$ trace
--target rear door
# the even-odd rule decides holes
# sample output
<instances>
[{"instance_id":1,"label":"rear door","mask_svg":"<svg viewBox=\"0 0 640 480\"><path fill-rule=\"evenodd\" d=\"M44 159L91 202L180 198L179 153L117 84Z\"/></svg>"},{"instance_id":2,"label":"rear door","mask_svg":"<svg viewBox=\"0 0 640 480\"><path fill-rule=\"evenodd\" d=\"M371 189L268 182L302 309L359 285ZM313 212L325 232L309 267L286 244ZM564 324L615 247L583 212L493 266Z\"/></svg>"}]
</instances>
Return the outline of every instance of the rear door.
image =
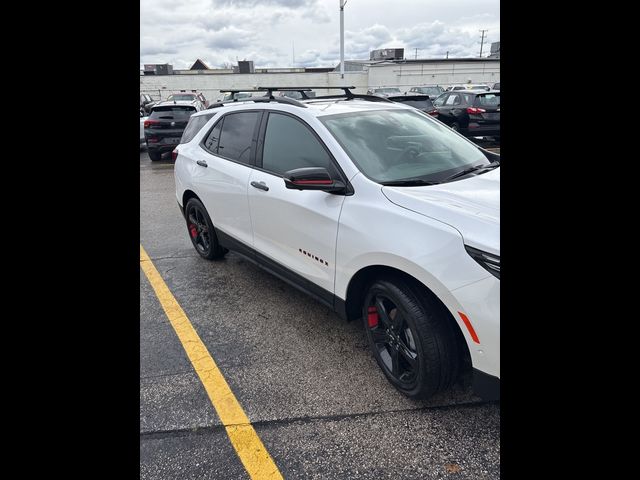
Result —
<instances>
[{"instance_id":1,"label":"rear door","mask_svg":"<svg viewBox=\"0 0 640 480\"><path fill-rule=\"evenodd\" d=\"M328 304L333 304L336 240L340 213L345 196L319 191L303 191L286 189L282 173L292 169L306 167L325 167L335 178L344 178L325 145L307 124L297 117L279 112L271 112L264 118L258 147L257 164L251 175L248 193L254 237L254 245L260 261L274 273L300 284Z\"/></svg>"},{"instance_id":2,"label":"rear door","mask_svg":"<svg viewBox=\"0 0 640 480\"><path fill-rule=\"evenodd\" d=\"M189 167L195 190L200 196L216 228L216 232L221 243L229 245L241 252L250 254L250 250L253 240L247 195L248 182L254 161L257 132L261 111L241 111L227 114L215 123L199 146L194 149Z\"/></svg>"},{"instance_id":3,"label":"rear door","mask_svg":"<svg viewBox=\"0 0 640 480\"><path fill-rule=\"evenodd\" d=\"M462 95L459 92L451 93L442 100L444 100L441 106L438 106L438 113L439 111L438 119L449 125L455 122L459 122L458 117L462 108Z\"/></svg>"}]
</instances>

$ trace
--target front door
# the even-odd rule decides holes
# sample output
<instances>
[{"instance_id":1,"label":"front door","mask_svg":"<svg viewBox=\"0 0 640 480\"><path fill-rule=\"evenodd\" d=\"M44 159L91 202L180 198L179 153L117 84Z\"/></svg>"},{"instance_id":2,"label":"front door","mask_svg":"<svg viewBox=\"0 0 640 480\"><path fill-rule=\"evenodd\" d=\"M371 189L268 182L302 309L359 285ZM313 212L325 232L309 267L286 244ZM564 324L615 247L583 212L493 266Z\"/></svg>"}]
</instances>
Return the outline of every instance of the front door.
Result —
<instances>
[{"instance_id":1,"label":"front door","mask_svg":"<svg viewBox=\"0 0 640 480\"><path fill-rule=\"evenodd\" d=\"M251 172L248 194L254 238L254 247L260 260L277 273L286 276L289 272L294 274L288 278L302 283L305 288L331 304L333 300L335 267L335 251L339 217L345 196L318 191L303 191L286 189L282 174L289 170L305 167L324 167L333 175L340 177L338 170L326 147L306 124L292 115L271 112L268 116L263 140L258 147L257 168ZM281 267L285 268L284 273L277 270Z\"/></svg>"}]
</instances>

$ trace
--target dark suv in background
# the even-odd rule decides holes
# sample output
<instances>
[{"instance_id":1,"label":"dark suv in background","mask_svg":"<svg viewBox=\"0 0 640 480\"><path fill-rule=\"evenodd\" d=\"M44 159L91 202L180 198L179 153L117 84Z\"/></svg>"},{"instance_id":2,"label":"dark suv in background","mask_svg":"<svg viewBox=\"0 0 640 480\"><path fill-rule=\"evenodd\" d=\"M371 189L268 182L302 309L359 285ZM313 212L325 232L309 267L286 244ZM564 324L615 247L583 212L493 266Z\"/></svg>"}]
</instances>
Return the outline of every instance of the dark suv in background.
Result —
<instances>
[{"instance_id":1,"label":"dark suv in background","mask_svg":"<svg viewBox=\"0 0 640 480\"><path fill-rule=\"evenodd\" d=\"M156 161L160 160L163 153L171 151L179 144L183 133L192 114L199 110L196 105L186 102L181 104L176 102L163 102L154 106L148 118L144 123L144 132L148 150L148 155L152 161Z\"/></svg>"},{"instance_id":2,"label":"dark suv in background","mask_svg":"<svg viewBox=\"0 0 640 480\"><path fill-rule=\"evenodd\" d=\"M436 99L433 103L438 111L438 119L455 130L468 137L490 136L499 140L500 134L500 91L470 91L453 91L447 92Z\"/></svg>"}]
</instances>

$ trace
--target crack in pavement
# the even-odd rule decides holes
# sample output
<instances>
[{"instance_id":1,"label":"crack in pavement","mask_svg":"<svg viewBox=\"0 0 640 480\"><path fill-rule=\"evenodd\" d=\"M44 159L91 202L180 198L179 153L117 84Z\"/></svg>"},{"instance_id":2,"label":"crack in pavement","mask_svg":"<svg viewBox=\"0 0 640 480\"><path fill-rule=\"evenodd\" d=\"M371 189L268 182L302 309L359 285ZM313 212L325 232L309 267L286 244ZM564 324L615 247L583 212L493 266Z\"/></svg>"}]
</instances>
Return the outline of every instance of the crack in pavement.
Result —
<instances>
[{"instance_id":1,"label":"crack in pavement","mask_svg":"<svg viewBox=\"0 0 640 480\"><path fill-rule=\"evenodd\" d=\"M416 408L384 410L378 411L344 414L313 416L294 417L281 419L264 420L248 423L223 425L223 424L180 429L147 431L140 433L141 440L149 440L171 438L176 438L195 435L206 435L224 431L228 428L248 426L273 428L279 426L298 422L302 423L323 422L347 419L354 419L389 414L414 412L436 410L451 410L455 408L471 408L486 405L499 405L500 401L478 401L453 404L420 407Z\"/></svg>"}]
</instances>

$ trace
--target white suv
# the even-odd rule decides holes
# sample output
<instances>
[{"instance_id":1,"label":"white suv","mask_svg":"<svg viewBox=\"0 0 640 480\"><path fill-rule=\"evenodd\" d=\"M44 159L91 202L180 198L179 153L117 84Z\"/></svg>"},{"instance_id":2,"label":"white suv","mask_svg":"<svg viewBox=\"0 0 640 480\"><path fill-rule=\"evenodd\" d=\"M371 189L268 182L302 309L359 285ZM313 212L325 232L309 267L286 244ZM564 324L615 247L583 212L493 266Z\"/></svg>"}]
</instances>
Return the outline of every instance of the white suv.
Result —
<instances>
[{"instance_id":1,"label":"white suv","mask_svg":"<svg viewBox=\"0 0 640 480\"><path fill-rule=\"evenodd\" d=\"M362 321L373 355L389 381L410 398L425 398L452 385L464 369L473 368L473 385L477 394L486 399L499 398L500 249L499 232L499 156L480 148L431 117L409 106L345 95L301 101L276 99L239 102L215 108L215 114L189 141L178 146L175 168L176 196L195 250L206 259L220 259L231 249L334 309L343 319ZM210 110L192 115L190 122L195 122Z\"/></svg>"}]
</instances>

